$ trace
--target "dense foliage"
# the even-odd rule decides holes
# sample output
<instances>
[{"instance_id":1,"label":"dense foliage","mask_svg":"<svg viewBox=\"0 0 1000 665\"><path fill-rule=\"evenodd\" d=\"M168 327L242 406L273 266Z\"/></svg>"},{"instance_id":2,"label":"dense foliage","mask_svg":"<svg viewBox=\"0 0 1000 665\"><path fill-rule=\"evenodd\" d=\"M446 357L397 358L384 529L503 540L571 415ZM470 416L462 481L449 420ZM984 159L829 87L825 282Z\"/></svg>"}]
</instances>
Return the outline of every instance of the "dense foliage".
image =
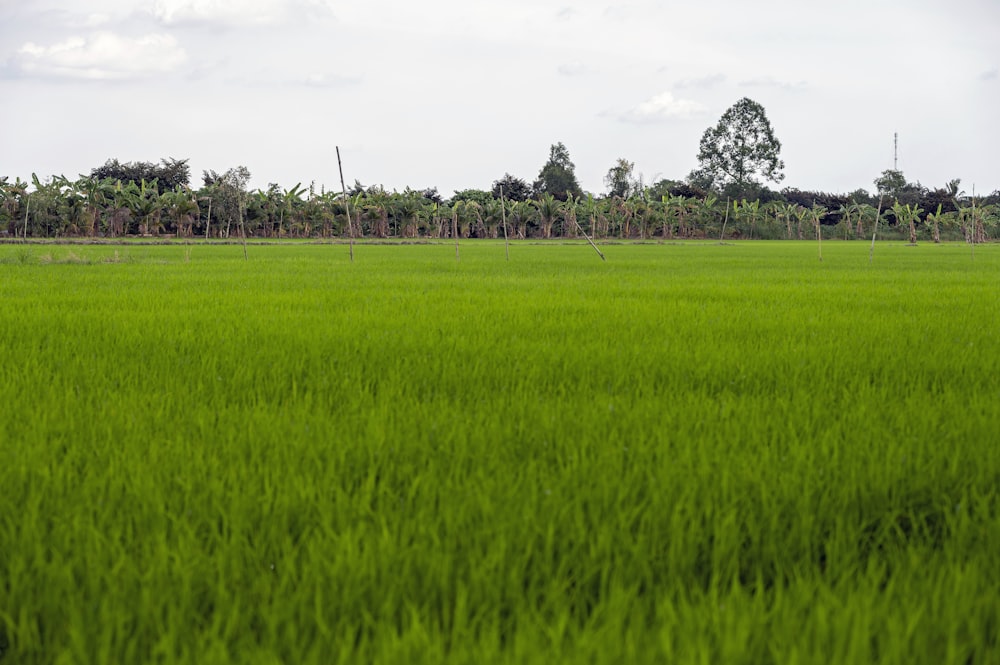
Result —
<instances>
[{"instance_id":1,"label":"dense foliage","mask_svg":"<svg viewBox=\"0 0 1000 665\"><path fill-rule=\"evenodd\" d=\"M835 663L905 665L1000 662L1000 447L995 446L1000 368L1000 246L981 247L973 263L963 246L881 244L871 265L863 244L837 243L817 262L812 242L607 246L604 264L583 245L516 244L506 262L502 242L464 243L460 262L448 244L413 247L366 245L351 264L344 248L322 244L256 248L248 263L234 246L1 246L0 255L0 552L0 662L7 663Z\"/></svg>"},{"instance_id":2,"label":"dense foliage","mask_svg":"<svg viewBox=\"0 0 1000 665\"><path fill-rule=\"evenodd\" d=\"M786 189L779 192L766 191L757 199L728 199L683 183L660 182L646 188L628 180L629 163L621 159L609 174L616 191L627 191L626 196L566 196L564 201L549 192L529 196L525 183L508 175L489 190L464 190L443 201L435 189L394 191L358 184L347 202L339 192L320 191L298 184L286 190L274 183L265 189L247 191L248 172L242 166L220 173L206 171L200 189L179 186L162 192L158 181L115 181L82 177L74 182L62 176L32 183L0 180L0 238L159 236L237 238L243 233L249 238L347 238L349 225L356 237L389 238L450 238L455 233L464 238L499 238L506 232L510 238L576 237L582 232L599 239L670 239L693 238L803 239L816 237L816 216L827 237L870 238L877 222L888 236L909 235L910 217L899 218L896 202L912 211L913 231L918 239L993 237L1000 215L1000 198L973 199L955 191L919 189L915 198L873 198L864 192L842 195ZM347 224L347 203L352 211L352 225Z\"/></svg>"}]
</instances>

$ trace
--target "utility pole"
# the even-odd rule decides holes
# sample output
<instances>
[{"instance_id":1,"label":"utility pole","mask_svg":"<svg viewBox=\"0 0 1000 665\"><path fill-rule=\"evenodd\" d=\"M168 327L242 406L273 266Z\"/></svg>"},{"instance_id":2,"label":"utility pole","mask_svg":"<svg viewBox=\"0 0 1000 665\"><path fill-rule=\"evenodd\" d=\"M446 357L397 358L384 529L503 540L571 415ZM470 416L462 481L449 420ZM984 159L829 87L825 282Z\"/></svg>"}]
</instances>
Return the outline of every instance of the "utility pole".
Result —
<instances>
[{"instance_id":1,"label":"utility pole","mask_svg":"<svg viewBox=\"0 0 1000 665\"><path fill-rule=\"evenodd\" d=\"M894 132L894 163L893 170L898 172L898 132Z\"/></svg>"}]
</instances>

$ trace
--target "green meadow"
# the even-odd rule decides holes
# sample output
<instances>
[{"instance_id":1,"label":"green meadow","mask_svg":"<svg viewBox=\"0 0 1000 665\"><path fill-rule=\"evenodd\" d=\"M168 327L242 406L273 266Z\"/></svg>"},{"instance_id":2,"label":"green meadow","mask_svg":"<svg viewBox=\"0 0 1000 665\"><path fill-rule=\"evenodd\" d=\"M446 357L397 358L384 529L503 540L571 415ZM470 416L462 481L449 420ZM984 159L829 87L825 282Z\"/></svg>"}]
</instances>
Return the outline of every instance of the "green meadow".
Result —
<instances>
[{"instance_id":1,"label":"green meadow","mask_svg":"<svg viewBox=\"0 0 1000 665\"><path fill-rule=\"evenodd\" d=\"M151 663L824 663L1000 663L1000 245L877 243L847 242L810 243L605 244L606 263L586 244L513 244L466 241L457 260L454 245L357 245L353 264L345 244L249 245L183 245L0 245L0 664Z\"/></svg>"}]
</instances>

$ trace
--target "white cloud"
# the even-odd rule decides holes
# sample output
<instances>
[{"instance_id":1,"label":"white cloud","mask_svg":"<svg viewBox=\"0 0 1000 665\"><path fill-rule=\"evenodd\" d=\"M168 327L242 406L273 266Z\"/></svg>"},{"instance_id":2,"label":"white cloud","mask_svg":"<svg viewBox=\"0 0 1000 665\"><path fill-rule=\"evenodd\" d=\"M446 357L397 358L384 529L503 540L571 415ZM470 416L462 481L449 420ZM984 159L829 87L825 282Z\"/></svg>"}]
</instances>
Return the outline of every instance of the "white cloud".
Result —
<instances>
[{"instance_id":1,"label":"white cloud","mask_svg":"<svg viewBox=\"0 0 1000 665\"><path fill-rule=\"evenodd\" d=\"M84 16L76 17L68 21L69 25L76 28L83 28L92 29L97 28L110 22L112 18L108 13L92 13Z\"/></svg>"},{"instance_id":2,"label":"white cloud","mask_svg":"<svg viewBox=\"0 0 1000 665\"><path fill-rule=\"evenodd\" d=\"M616 116L620 120L624 122L644 124L658 122L670 119L683 119L702 115L706 110L702 104L694 100L682 99L676 99L671 92L663 92Z\"/></svg>"},{"instance_id":3,"label":"white cloud","mask_svg":"<svg viewBox=\"0 0 1000 665\"><path fill-rule=\"evenodd\" d=\"M985 81L983 82L996 80L1000 74L1000 69L994 68L982 73L979 77L979 81Z\"/></svg>"},{"instance_id":4,"label":"white cloud","mask_svg":"<svg viewBox=\"0 0 1000 665\"><path fill-rule=\"evenodd\" d=\"M136 37L127 37L108 32L99 32L86 37L73 37L50 46L41 46L29 41L21 47L14 59L14 69L19 75L95 80L122 80L140 78L149 75L166 73L175 69L186 60L186 55L173 36L162 34L152 34Z\"/></svg>"},{"instance_id":5,"label":"white cloud","mask_svg":"<svg viewBox=\"0 0 1000 665\"><path fill-rule=\"evenodd\" d=\"M305 16L327 15L331 12L328 0L153 0L149 10L155 20L165 25L192 24L203 24L270 25L283 23Z\"/></svg>"}]
</instances>

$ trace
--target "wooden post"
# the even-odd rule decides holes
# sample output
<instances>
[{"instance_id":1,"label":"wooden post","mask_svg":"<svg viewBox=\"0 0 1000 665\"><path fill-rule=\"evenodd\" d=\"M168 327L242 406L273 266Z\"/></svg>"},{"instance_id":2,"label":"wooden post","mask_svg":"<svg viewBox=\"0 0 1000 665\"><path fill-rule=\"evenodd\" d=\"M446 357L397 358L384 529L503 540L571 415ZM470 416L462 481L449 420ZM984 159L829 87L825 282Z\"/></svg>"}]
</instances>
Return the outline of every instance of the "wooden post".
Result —
<instances>
[{"instance_id":1,"label":"wooden post","mask_svg":"<svg viewBox=\"0 0 1000 665\"><path fill-rule=\"evenodd\" d=\"M460 260L459 248L458 227L458 214L457 207L458 203L456 203L456 207L453 208L452 231L453 235L455 239L456 261Z\"/></svg>"},{"instance_id":2,"label":"wooden post","mask_svg":"<svg viewBox=\"0 0 1000 665\"><path fill-rule=\"evenodd\" d=\"M354 238L353 227L350 209L349 199L347 195L343 175L341 159L339 151L339 146L336 146L336 151L338 163L338 167L342 188L342 195L344 196L346 213L348 225L348 230L350 250L350 260L353 264L354 258Z\"/></svg>"}]
</instances>

